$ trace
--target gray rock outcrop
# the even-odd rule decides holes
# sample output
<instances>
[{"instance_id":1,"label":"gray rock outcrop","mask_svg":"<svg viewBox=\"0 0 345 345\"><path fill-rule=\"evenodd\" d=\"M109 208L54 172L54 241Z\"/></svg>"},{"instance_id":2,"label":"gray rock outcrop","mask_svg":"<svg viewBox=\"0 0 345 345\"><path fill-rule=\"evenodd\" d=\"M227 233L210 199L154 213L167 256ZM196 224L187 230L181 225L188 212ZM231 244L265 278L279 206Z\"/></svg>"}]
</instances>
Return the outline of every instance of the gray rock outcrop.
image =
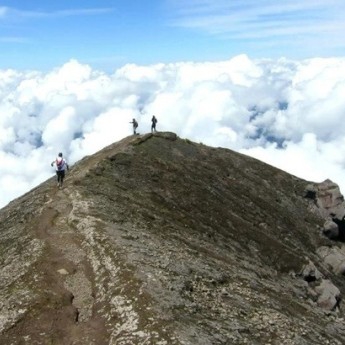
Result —
<instances>
[{"instance_id":1,"label":"gray rock outcrop","mask_svg":"<svg viewBox=\"0 0 345 345\"><path fill-rule=\"evenodd\" d=\"M305 191L305 196L310 199L314 200L315 204L314 211L320 214L320 216L326 219L330 217L331 218L336 218L340 220L344 218L345 214L345 205L344 198L340 191L339 186L335 183L328 179L320 183L311 183L306 186Z\"/></svg>"},{"instance_id":2,"label":"gray rock outcrop","mask_svg":"<svg viewBox=\"0 0 345 345\"><path fill-rule=\"evenodd\" d=\"M329 268L335 273L339 275L345 275L345 246L341 245L340 247L336 246L331 247L327 246L323 246L318 248L317 250L317 254L322 258Z\"/></svg>"},{"instance_id":3,"label":"gray rock outcrop","mask_svg":"<svg viewBox=\"0 0 345 345\"><path fill-rule=\"evenodd\" d=\"M316 292L317 292L318 296L317 302L319 306L325 310L330 311L334 311L338 306L341 298L340 297L340 292L339 290L331 281L327 280L322 280L321 284L315 288Z\"/></svg>"},{"instance_id":4,"label":"gray rock outcrop","mask_svg":"<svg viewBox=\"0 0 345 345\"><path fill-rule=\"evenodd\" d=\"M339 237L339 228L337 224L332 220L330 219L326 219L326 220L323 227L323 234L332 240L337 240Z\"/></svg>"}]
</instances>

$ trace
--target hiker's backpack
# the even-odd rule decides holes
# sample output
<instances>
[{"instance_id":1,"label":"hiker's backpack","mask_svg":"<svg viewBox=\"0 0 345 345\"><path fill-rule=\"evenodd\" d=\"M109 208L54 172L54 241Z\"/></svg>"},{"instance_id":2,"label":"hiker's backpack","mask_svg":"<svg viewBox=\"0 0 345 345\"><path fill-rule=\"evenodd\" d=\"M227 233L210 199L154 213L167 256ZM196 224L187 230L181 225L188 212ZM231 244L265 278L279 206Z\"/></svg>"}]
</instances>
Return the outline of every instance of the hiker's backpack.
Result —
<instances>
[{"instance_id":1,"label":"hiker's backpack","mask_svg":"<svg viewBox=\"0 0 345 345\"><path fill-rule=\"evenodd\" d=\"M56 164L57 170L62 170L63 164L64 164L63 159L60 160L56 159Z\"/></svg>"}]
</instances>

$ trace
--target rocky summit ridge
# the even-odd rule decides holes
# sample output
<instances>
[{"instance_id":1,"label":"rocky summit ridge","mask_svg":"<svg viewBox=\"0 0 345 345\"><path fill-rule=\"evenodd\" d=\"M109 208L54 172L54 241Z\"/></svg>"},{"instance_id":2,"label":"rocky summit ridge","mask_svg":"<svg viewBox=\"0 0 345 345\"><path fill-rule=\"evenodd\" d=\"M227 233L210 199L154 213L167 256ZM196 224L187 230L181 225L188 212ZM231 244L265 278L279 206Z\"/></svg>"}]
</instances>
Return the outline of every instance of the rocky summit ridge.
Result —
<instances>
[{"instance_id":1,"label":"rocky summit ridge","mask_svg":"<svg viewBox=\"0 0 345 345\"><path fill-rule=\"evenodd\" d=\"M53 177L0 210L0 344L114 345L147 344L167 345L268 344L345 344L344 308L342 301L345 291L344 200L336 184L328 180L318 183L303 180L257 160L227 149L209 147L177 137L174 133L164 132L128 137L76 163L69 172L63 190L58 190Z\"/></svg>"}]
</instances>

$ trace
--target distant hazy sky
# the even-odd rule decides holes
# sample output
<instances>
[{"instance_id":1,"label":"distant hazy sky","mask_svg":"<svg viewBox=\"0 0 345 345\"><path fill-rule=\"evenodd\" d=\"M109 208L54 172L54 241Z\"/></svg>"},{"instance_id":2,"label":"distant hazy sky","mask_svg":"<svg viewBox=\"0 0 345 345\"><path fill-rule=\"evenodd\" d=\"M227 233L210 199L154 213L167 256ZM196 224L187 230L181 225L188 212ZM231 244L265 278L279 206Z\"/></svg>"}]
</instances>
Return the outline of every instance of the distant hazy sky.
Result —
<instances>
[{"instance_id":1,"label":"distant hazy sky","mask_svg":"<svg viewBox=\"0 0 345 345\"><path fill-rule=\"evenodd\" d=\"M72 58L100 69L109 71L126 63L150 64L183 61L213 61L225 59L244 53L253 58L263 57L274 58L284 56L290 58L324 57L345 55L345 0L286 0L282 1L262 0L125 0L61 0L57 1L39 0L1 0L0 5L0 68L31 69L48 69L64 63Z\"/></svg>"}]
</instances>

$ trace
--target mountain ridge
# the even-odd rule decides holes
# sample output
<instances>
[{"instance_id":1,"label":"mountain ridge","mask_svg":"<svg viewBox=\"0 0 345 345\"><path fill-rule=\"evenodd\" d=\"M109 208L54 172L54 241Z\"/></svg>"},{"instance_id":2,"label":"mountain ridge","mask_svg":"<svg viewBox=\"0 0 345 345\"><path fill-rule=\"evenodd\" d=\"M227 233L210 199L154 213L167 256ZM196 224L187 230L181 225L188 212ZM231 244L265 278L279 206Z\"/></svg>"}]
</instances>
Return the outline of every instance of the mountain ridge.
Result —
<instances>
[{"instance_id":1,"label":"mountain ridge","mask_svg":"<svg viewBox=\"0 0 345 345\"><path fill-rule=\"evenodd\" d=\"M341 344L345 338L345 328L342 321L341 296L345 292L342 274L336 274L320 254L320 248L342 248L341 242L325 237L325 221L335 207L332 203L327 210L320 202L320 185L301 179L254 159L227 149L209 147L179 138L174 133L165 132L125 138L78 162L71 168L63 190L57 190L53 177L0 210L1 237L0 256L2 282L0 286L0 342L12 344L227 344ZM321 185L335 190L334 199L343 209L343 202L332 182Z\"/></svg>"}]
</instances>

